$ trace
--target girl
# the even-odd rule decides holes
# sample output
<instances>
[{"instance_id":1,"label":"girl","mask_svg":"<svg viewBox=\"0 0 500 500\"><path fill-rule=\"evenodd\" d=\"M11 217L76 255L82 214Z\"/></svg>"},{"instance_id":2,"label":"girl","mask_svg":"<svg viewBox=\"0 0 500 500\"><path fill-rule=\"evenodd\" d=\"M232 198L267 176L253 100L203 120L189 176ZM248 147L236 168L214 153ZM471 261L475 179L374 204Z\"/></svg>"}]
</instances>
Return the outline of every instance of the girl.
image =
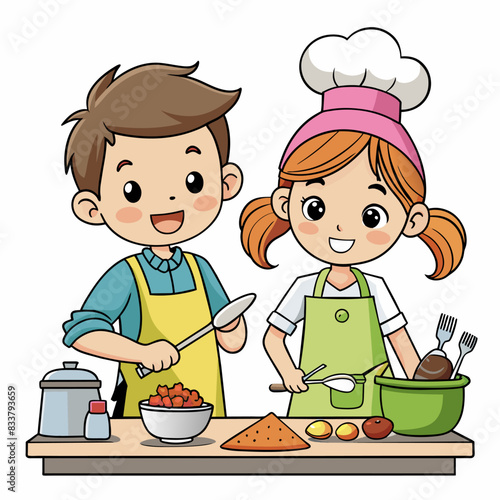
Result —
<instances>
[{"instance_id":1,"label":"girl","mask_svg":"<svg viewBox=\"0 0 500 500\"><path fill-rule=\"evenodd\" d=\"M259 267L271 268L266 256L267 247L290 229L303 250L329 265L318 274L298 278L269 318L264 345L287 390L293 393L288 414L292 416L364 416L381 415L379 393L373 378L388 366L383 336L387 336L408 378L412 378L420 359L405 329L406 323L383 279L363 273L351 266L374 260L389 250L402 234L409 237L419 236L433 253L436 263L431 279L443 279L455 270L461 261L466 241L463 226L453 214L441 209L428 209L425 203L425 180L419 156L413 143L400 122L400 111L417 107L426 98L429 87L429 76L424 66L414 59L401 58L397 42L383 30L368 29L357 32L347 39L337 36L327 36L314 41L304 52L301 62L301 72L306 85L323 95L323 109L300 128L289 143L281 162L278 187L270 197L253 200L245 208L241 217L242 242L246 252ZM329 371L319 378L336 373L356 374L364 393L360 399L352 398L338 404L336 392L320 384L308 386L303 381L304 374L325 363ZM285 339L301 320L305 320L299 368L295 366L286 348ZM359 43L364 36L370 43Z\"/></svg>"}]
</instances>

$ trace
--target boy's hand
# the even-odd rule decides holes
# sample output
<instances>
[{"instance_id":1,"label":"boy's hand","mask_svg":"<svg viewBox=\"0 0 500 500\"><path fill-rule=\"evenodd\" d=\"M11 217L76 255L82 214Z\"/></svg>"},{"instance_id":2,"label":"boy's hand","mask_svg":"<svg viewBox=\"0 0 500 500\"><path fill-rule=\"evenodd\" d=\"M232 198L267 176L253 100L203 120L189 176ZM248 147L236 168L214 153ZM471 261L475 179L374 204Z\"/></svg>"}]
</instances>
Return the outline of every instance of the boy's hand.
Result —
<instances>
[{"instance_id":1,"label":"boy's hand","mask_svg":"<svg viewBox=\"0 0 500 500\"><path fill-rule=\"evenodd\" d=\"M297 393L304 392L308 390L308 386L303 382L304 372L300 369L295 368L289 372L282 374L283 382L284 385L289 392L293 392Z\"/></svg>"},{"instance_id":2,"label":"boy's hand","mask_svg":"<svg viewBox=\"0 0 500 500\"><path fill-rule=\"evenodd\" d=\"M145 345L141 345L140 358L141 356L141 363L146 367L156 372L167 369L179 361L179 353L174 345L165 340L161 340Z\"/></svg>"},{"instance_id":3,"label":"boy's hand","mask_svg":"<svg viewBox=\"0 0 500 500\"><path fill-rule=\"evenodd\" d=\"M230 323L223 327L217 329L220 331L225 333L233 331L239 324L240 322L240 318L243 316L238 316L237 318Z\"/></svg>"},{"instance_id":4,"label":"boy's hand","mask_svg":"<svg viewBox=\"0 0 500 500\"><path fill-rule=\"evenodd\" d=\"M246 340L246 324L243 316L241 315L224 327L215 330L218 344L227 352L234 353L239 351L244 347Z\"/></svg>"}]
</instances>

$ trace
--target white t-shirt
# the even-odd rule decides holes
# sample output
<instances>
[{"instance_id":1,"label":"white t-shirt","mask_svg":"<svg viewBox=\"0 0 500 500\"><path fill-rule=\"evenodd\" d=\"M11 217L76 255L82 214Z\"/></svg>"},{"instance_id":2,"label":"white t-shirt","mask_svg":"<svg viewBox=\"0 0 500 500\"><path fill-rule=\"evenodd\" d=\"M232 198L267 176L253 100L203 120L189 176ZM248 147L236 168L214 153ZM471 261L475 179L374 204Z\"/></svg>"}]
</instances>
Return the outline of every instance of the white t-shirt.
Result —
<instances>
[{"instance_id":1,"label":"white t-shirt","mask_svg":"<svg viewBox=\"0 0 500 500\"><path fill-rule=\"evenodd\" d=\"M315 284L319 273L309 275L297 278L268 320L270 324L287 334L292 334L296 328L297 323L304 319L305 297L313 296ZM388 335L395 332L407 324L406 319L399 309L386 284L382 278L363 273L371 294L374 298L375 306L383 335ZM357 281L342 290L337 289L326 280L322 297L339 298L360 298L360 290Z\"/></svg>"}]
</instances>

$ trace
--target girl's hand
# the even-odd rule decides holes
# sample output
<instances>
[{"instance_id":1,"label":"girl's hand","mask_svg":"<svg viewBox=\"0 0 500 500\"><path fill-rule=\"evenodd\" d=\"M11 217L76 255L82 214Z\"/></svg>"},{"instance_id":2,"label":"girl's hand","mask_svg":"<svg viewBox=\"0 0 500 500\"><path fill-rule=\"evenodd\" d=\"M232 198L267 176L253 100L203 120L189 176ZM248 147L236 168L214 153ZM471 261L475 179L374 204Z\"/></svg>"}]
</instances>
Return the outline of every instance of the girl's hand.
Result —
<instances>
[{"instance_id":1,"label":"girl's hand","mask_svg":"<svg viewBox=\"0 0 500 500\"><path fill-rule=\"evenodd\" d=\"M296 393L304 392L308 390L308 386L303 382L304 372L300 369L294 368L294 369L282 375L283 383L286 388L289 392Z\"/></svg>"}]
</instances>

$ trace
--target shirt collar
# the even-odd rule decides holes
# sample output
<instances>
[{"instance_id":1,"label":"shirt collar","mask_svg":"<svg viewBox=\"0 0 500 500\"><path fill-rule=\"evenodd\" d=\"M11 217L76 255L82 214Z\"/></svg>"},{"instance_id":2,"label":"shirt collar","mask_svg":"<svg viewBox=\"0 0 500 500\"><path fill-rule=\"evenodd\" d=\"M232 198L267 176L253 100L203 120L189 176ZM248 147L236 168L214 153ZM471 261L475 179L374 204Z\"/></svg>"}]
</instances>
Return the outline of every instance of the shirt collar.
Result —
<instances>
[{"instance_id":1,"label":"shirt collar","mask_svg":"<svg viewBox=\"0 0 500 500\"><path fill-rule=\"evenodd\" d=\"M151 248L144 248L142 252L143 255L149 264L155 269L159 271L164 273L169 272L177 268L180 264L182 260L183 256L182 252L179 247L175 247L172 257L168 259L162 259L152 252Z\"/></svg>"}]
</instances>

